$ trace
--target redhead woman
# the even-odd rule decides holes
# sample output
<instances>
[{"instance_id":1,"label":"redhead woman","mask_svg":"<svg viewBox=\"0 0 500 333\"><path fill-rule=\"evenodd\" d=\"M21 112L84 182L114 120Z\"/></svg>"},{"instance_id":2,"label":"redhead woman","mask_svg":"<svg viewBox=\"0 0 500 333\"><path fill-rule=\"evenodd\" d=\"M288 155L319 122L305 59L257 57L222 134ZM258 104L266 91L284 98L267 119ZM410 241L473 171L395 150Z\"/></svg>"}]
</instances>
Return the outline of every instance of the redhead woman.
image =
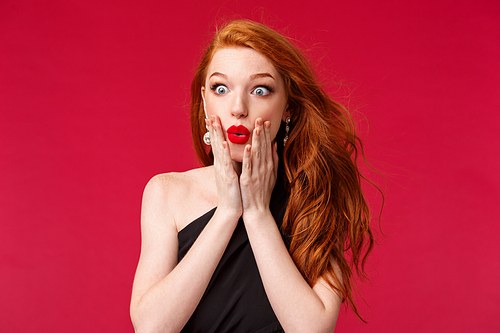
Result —
<instances>
[{"instance_id":1,"label":"redhead woman","mask_svg":"<svg viewBox=\"0 0 500 333\"><path fill-rule=\"evenodd\" d=\"M373 238L369 223L369 211L361 189L359 172L356 162L360 145L347 111L329 97L316 81L309 66L299 51L284 37L273 30L251 21L233 21L217 32L200 63L191 85L191 126L196 152L204 167L181 173L160 174L152 178L145 188L141 215L142 249L134 283L131 304L131 318L137 332L288 332L333 332L342 302L347 302L359 317L353 298L353 273L363 274L363 263L373 247Z\"/></svg>"}]
</instances>

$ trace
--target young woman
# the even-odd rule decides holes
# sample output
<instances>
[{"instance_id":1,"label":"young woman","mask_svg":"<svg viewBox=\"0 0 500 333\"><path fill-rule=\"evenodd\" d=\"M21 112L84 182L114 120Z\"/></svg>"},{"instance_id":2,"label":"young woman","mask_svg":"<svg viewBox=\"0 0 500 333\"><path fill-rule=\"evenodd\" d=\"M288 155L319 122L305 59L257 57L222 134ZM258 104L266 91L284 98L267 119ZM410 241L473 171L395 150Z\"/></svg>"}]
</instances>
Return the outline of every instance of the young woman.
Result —
<instances>
[{"instance_id":1,"label":"young woman","mask_svg":"<svg viewBox=\"0 0 500 333\"><path fill-rule=\"evenodd\" d=\"M191 86L191 123L196 152L204 167L186 172L156 175L145 188L142 211L142 247L131 299L131 318L137 332L333 332L342 301L347 301L359 317L353 298L353 270L363 275L363 265L374 244L369 222L369 211L362 192L356 159L360 148L349 114L322 90L303 56L286 38L265 26L249 21L233 21L218 31L199 65Z\"/></svg>"}]
</instances>

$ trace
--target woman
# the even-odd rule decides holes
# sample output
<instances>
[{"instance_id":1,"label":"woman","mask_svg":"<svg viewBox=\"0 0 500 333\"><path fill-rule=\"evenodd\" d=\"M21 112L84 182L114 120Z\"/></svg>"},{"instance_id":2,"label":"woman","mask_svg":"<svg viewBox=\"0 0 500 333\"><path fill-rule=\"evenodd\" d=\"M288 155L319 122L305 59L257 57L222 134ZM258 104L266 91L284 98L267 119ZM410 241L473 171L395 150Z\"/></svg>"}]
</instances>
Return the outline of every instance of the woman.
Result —
<instances>
[{"instance_id":1,"label":"woman","mask_svg":"<svg viewBox=\"0 0 500 333\"><path fill-rule=\"evenodd\" d=\"M341 303L347 301L359 317L352 294L353 269L363 275L363 264L373 245L368 208L362 193L356 160L359 147L350 116L341 106L331 100L316 81L309 66L296 48L280 34L262 25L248 21L233 21L218 31L199 65L191 86L191 123L196 152L205 167L182 173L163 174L154 177L145 188L141 218L142 240L141 254L134 282L131 305L131 318L137 332L333 332Z\"/></svg>"}]
</instances>

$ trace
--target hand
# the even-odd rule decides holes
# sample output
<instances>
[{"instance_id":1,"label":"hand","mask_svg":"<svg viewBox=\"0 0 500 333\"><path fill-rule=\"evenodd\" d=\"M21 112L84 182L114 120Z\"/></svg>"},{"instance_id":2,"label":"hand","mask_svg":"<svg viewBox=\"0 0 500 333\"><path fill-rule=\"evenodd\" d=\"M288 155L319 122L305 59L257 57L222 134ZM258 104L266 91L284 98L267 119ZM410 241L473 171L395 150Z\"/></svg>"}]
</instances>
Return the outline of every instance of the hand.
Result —
<instances>
[{"instance_id":1,"label":"hand","mask_svg":"<svg viewBox=\"0 0 500 333\"><path fill-rule=\"evenodd\" d=\"M230 155L229 146L224 137L222 128L219 117L211 116L211 120L207 119L206 123L209 128L211 140L211 145L214 158L214 166L218 200L218 206L217 211L223 211L230 214L236 218L238 218L242 215L243 211L238 176L235 170Z\"/></svg>"},{"instance_id":2,"label":"hand","mask_svg":"<svg viewBox=\"0 0 500 333\"><path fill-rule=\"evenodd\" d=\"M240 180L240 185L243 208L243 219L247 218L246 222L250 220L255 216L270 213L269 205L272 192L276 183L278 163L277 145L271 142L270 125L269 121L263 122L262 118L256 118L255 127L253 133L252 145L247 145L244 152Z\"/></svg>"}]
</instances>

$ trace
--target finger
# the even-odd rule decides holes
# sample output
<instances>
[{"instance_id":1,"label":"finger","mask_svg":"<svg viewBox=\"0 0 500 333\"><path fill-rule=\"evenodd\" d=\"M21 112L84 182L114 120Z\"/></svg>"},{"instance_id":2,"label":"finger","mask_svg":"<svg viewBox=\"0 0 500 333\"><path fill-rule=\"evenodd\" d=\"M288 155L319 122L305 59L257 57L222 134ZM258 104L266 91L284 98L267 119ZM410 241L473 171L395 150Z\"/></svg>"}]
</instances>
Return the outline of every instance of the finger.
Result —
<instances>
[{"instance_id":1,"label":"finger","mask_svg":"<svg viewBox=\"0 0 500 333\"><path fill-rule=\"evenodd\" d=\"M216 124L216 118L213 114L211 117L211 122L212 134L211 132L212 137L211 138L213 142L217 143L217 139Z\"/></svg>"},{"instance_id":2,"label":"finger","mask_svg":"<svg viewBox=\"0 0 500 333\"><path fill-rule=\"evenodd\" d=\"M217 122L218 136L218 137L221 142L226 141L227 141L226 134L225 130L223 129L221 121L219 117L216 117Z\"/></svg>"},{"instance_id":3,"label":"finger","mask_svg":"<svg viewBox=\"0 0 500 333\"><path fill-rule=\"evenodd\" d=\"M230 156L229 146L225 139L221 123L220 118L214 115L212 117L214 131L214 135L216 148L218 150L218 154L222 164L225 172L229 172L233 170L232 163Z\"/></svg>"},{"instance_id":4,"label":"finger","mask_svg":"<svg viewBox=\"0 0 500 333\"><path fill-rule=\"evenodd\" d=\"M252 142L252 158L254 161L253 166L256 167L260 166L261 159L262 155L261 147L262 141L261 137L262 133L262 120L261 118L257 118L255 122L255 126L254 131Z\"/></svg>"},{"instance_id":5,"label":"finger","mask_svg":"<svg viewBox=\"0 0 500 333\"><path fill-rule=\"evenodd\" d=\"M215 120L215 116L211 115L209 121L209 127L211 142L211 146L214 157L214 162L217 161L221 161L221 152L220 141L218 140Z\"/></svg>"},{"instance_id":6,"label":"finger","mask_svg":"<svg viewBox=\"0 0 500 333\"><path fill-rule=\"evenodd\" d=\"M251 172L252 163L252 146L250 145L246 145L244 151L242 165L242 174Z\"/></svg>"},{"instance_id":7,"label":"finger","mask_svg":"<svg viewBox=\"0 0 500 333\"><path fill-rule=\"evenodd\" d=\"M205 118L205 122L206 128L209 132L212 137L212 123L211 119L207 118Z\"/></svg>"},{"instance_id":8,"label":"finger","mask_svg":"<svg viewBox=\"0 0 500 333\"><path fill-rule=\"evenodd\" d=\"M265 154L267 151L268 146L266 129L265 122L260 118L259 117L259 121L261 132L259 136L260 142L260 149L262 153L262 158L265 158L266 156Z\"/></svg>"},{"instance_id":9,"label":"finger","mask_svg":"<svg viewBox=\"0 0 500 333\"><path fill-rule=\"evenodd\" d=\"M225 152L221 144L225 141L222 128L220 121L220 119L216 116L214 115L210 117L212 117L213 137L214 142L212 145L214 150L215 148L216 152L216 154L214 151L214 155L217 154L219 159L220 157L221 161L223 161Z\"/></svg>"},{"instance_id":10,"label":"finger","mask_svg":"<svg viewBox=\"0 0 500 333\"><path fill-rule=\"evenodd\" d=\"M224 169L226 173L227 174L231 174L234 170L232 162L230 155L230 149L228 143L225 141L223 141L221 145L222 149L223 161L224 165Z\"/></svg>"},{"instance_id":11,"label":"finger","mask_svg":"<svg viewBox=\"0 0 500 333\"><path fill-rule=\"evenodd\" d=\"M263 140L265 143L265 148L263 143L263 149L266 159L266 161L270 161L269 162L273 161L273 150L274 146L271 141L271 135L270 131L271 123L270 121L266 121L263 125L264 129L264 136Z\"/></svg>"}]
</instances>

